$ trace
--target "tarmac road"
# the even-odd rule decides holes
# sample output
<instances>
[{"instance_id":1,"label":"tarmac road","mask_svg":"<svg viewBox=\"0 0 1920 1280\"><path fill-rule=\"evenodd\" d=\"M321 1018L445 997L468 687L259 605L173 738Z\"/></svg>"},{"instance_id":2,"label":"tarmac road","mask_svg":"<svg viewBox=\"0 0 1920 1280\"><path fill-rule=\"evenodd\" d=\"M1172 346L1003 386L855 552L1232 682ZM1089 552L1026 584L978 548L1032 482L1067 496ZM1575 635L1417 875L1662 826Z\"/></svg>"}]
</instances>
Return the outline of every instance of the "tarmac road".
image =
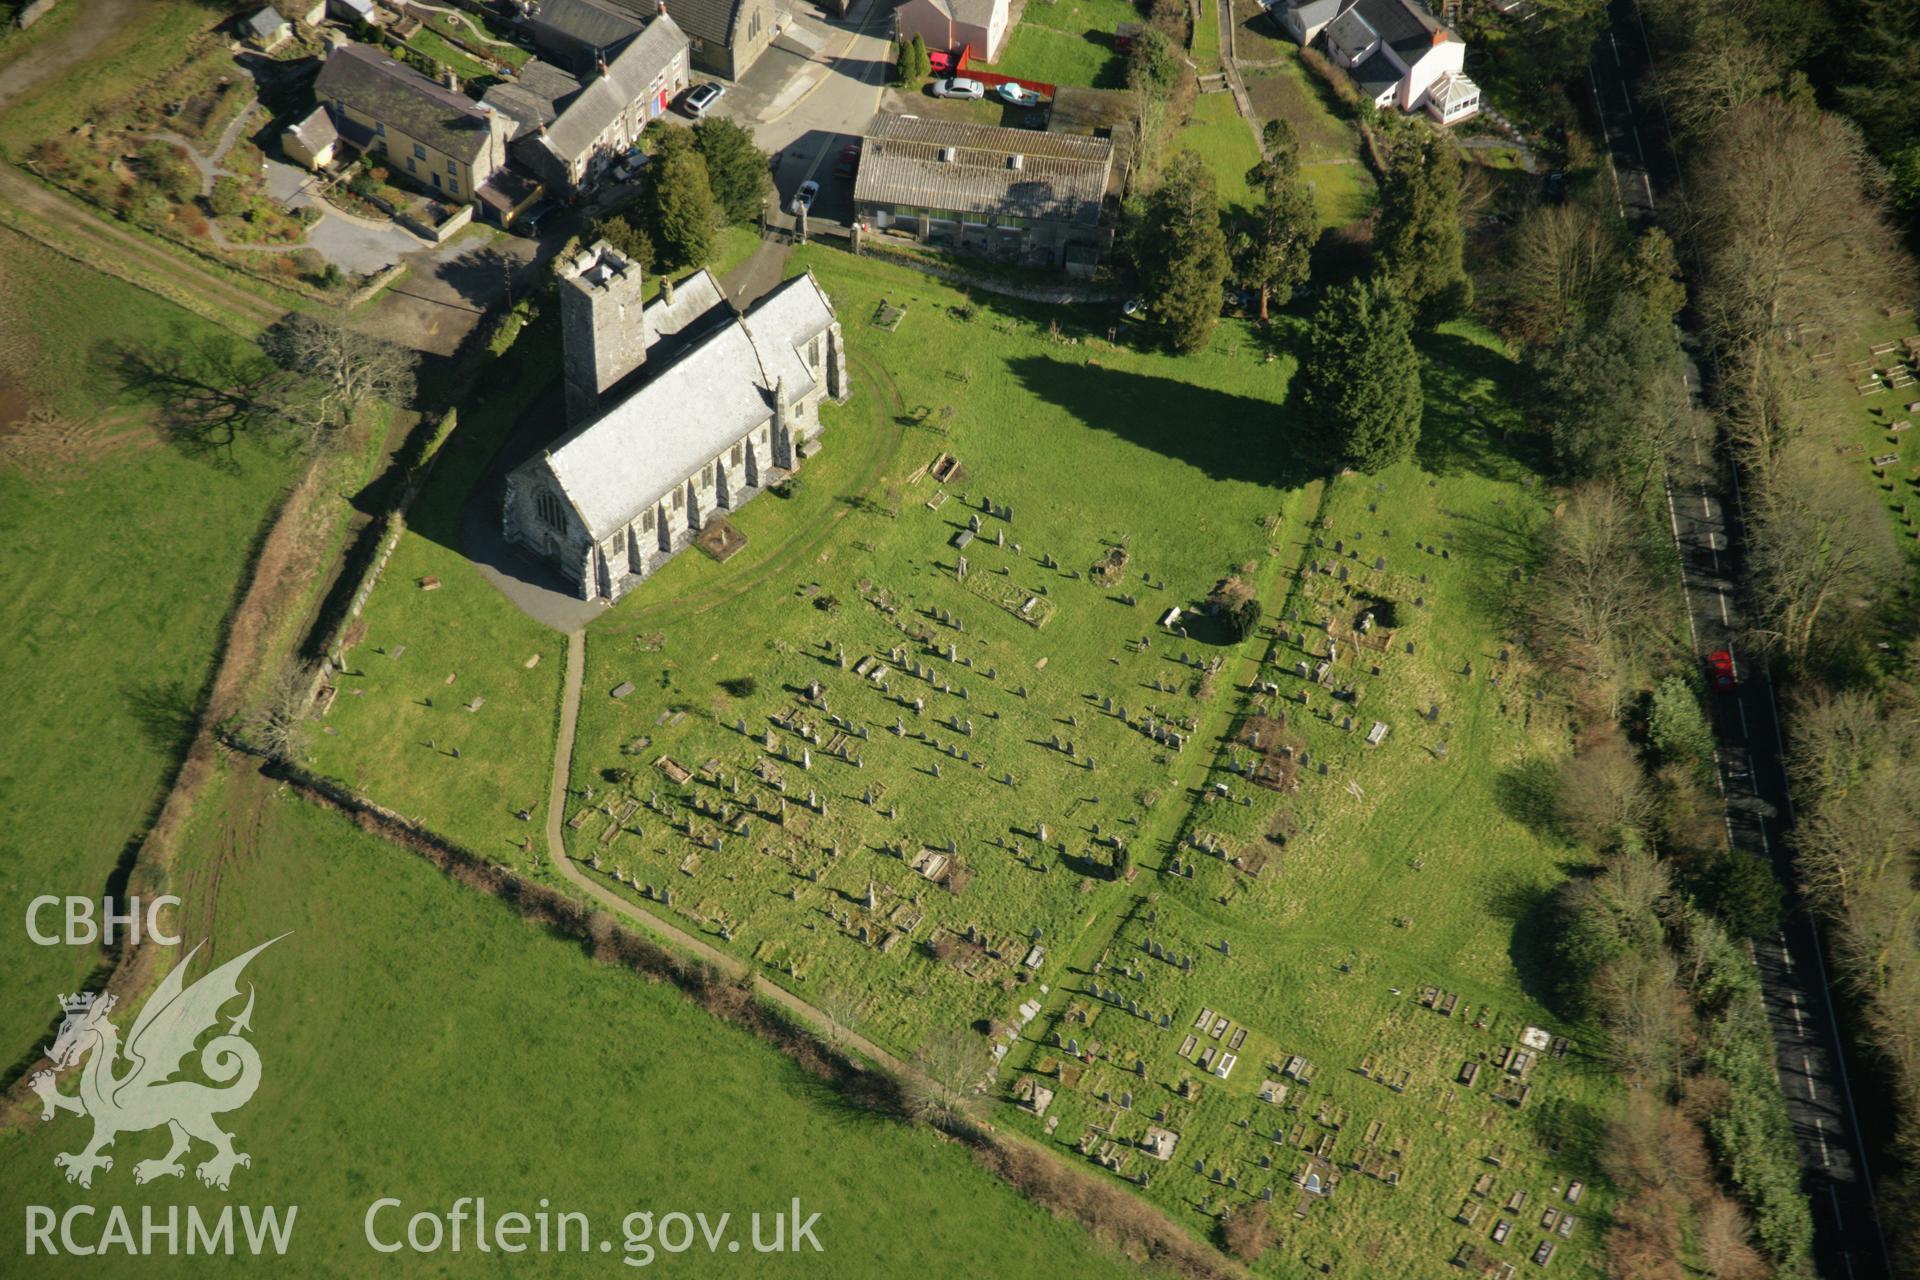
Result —
<instances>
[{"instance_id":1,"label":"tarmac road","mask_svg":"<svg viewBox=\"0 0 1920 1280\"><path fill-rule=\"evenodd\" d=\"M1847 1280L1877 1280L1894 1275L1880 1226L1862 1137L1817 928L1796 892L1791 857L1782 838L1793 822L1776 697L1763 659L1743 651L1748 632L1741 615L1744 528L1738 476L1713 438L1694 438L1691 475L1670 475L1667 495L1697 660L1723 648L1734 656L1739 685L1733 693L1714 696L1711 710L1730 841L1735 851L1767 860L1789 893L1782 931L1753 945L1773 1037L1777 1073L1794 1128L1816 1224L1816 1260L1822 1274ZM1619 209L1630 222L1655 222L1661 201L1681 180L1664 114L1635 88L1652 63L1652 48L1633 0L1612 0L1609 21L1589 68L1595 99L1608 141ZM1686 373L1690 393L1697 398L1702 384L1690 361Z\"/></svg>"}]
</instances>

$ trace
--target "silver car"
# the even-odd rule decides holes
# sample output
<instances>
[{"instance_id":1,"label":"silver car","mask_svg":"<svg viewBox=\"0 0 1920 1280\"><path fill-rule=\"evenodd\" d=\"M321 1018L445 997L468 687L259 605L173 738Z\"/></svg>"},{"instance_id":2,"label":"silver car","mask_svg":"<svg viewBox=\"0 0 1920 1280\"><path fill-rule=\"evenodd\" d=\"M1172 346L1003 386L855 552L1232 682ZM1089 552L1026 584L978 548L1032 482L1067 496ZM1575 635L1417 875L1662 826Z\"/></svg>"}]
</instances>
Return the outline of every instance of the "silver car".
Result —
<instances>
[{"instance_id":1,"label":"silver car","mask_svg":"<svg viewBox=\"0 0 1920 1280\"><path fill-rule=\"evenodd\" d=\"M945 98L983 99L985 95L984 83L960 76L935 82L932 87L933 96Z\"/></svg>"}]
</instances>

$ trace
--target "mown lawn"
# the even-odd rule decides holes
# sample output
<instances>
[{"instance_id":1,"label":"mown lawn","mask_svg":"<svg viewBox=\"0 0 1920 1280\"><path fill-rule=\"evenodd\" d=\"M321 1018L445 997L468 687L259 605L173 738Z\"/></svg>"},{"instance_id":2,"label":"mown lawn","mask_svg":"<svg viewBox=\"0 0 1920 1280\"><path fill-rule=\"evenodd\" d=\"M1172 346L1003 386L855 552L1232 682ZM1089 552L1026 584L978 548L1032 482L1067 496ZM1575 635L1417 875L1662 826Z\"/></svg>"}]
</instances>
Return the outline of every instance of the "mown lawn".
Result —
<instances>
[{"instance_id":1,"label":"mown lawn","mask_svg":"<svg viewBox=\"0 0 1920 1280\"><path fill-rule=\"evenodd\" d=\"M1173 135L1169 150L1191 149L1202 157L1214 176L1223 211L1232 214L1248 212L1254 204L1254 195L1246 180L1246 173L1261 161L1260 149L1247 122L1238 114L1231 93L1202 94L1195 103L1192 118Z\"/></svg>"},{"instance_id":2,"label":"mown lawn","mask_svg":"<svg viewBox=\"0 0 1920 1280\"><path fill-rule=\"evenodd\" d=\"M1032 0L1009 40L1000 62L991 65L994 71L1057 84L1108 89L1124 86L1124 56L1114 45L1114 31L1120 23L1140 21L1138 10L1127 0Z\"/></svg>"},{"instance_id":3,"label":"mown lawn","mask_svg":"<svg viewBox=\"0 0 1920 1280\"><path fill-rule=\"evenodd\" d=\"M520 861L522 841L541 842L542 821L520 822L515 815L524 808L543 814L564 663L564 638L525 615L487 580L460 549L466 498L520 421L552 389L558 370L558 329L551 312L525 329L509 355L492 372L484 394L473 397L436 461L435 468L359 621L364 627L330 712L308 735L309 765L493 858Z\"/></svg>"},{"instance_id":4,"label":"mown lawn","mask_svg":"<svg viewBox=\"0 0 1920 1280\"><path fill-rule=\"evenodd\" d=\"M11 921L2 955L20 996L0 1012L0 1043L7 1061L28 1048L54 1016L53 992L76 989L98 958L92 947L36 947L24 933L26 903L42 894L98 896L148 823L183 748L253 544L299 464L280 447L248 438L213 456L191 455L163 438L154 403L128 385L131 366L168 364L219 385L222 366L260 361L252 344L142 291L72 263L11 232L0 232L1 419L11 425L0 460L0 511L7 589L0 613L10 655L0 666L0 721L9 745L0 769L0 807L9 817L0 845L0 907Z\"/></svg>"},{"instance_id":5,"label":"mown lawn","mask_svg":"<svg viewBox=\"0 0 1920 1280\"><path fill-rule=\"evenodd\" d=\"M1131 1266L976 1168L961 1148L846 1104L770 1047L712 1018L673 989L588 960L579 949L417 859L253 777L232 777L210 788L187 833L181 874L188 891L189 946L209 937L220 960L281 934L244 975L255 996L250 1036L263 1062L262 1086L247 1107L222 1118L252 1162L236 1171L230 1193L202 1189L192 1176L135 1186L132 1165L165 1150L165 1133L122 1134L90 1192L65 1182L52 1157L82 1144L89 1125L74 1116L0 1135L0 1183L10 1250L20 1253L23 1204L119 1203L139 1222L140 1206L299 1206L286 1257L144 1257L145 1274L334 1276L561 1275L623 1272L622 1219L632 1211L732 1213L736 1237L749 1240L749 1214L787 1209L798 1196L824 1250L775 1258L742 1251L656 1256L646 1275L965 1276L1022 1274L1042 1256L1049 1276L1114 1276ZM378 1219L383 1234L398 1235L414 1211L444 1213L461 1196L485 1196L489 1214L582 1211L613 1248L599 1256L476 1253L469 1225L462 1253L376 1255L362 1226L372 1202L393 1196L405 1206ZM99 1275L101 1258L35 1257L35 1276ZM114 1015L124 1030L135 1010Z\"/></svg>"}]
</instances>

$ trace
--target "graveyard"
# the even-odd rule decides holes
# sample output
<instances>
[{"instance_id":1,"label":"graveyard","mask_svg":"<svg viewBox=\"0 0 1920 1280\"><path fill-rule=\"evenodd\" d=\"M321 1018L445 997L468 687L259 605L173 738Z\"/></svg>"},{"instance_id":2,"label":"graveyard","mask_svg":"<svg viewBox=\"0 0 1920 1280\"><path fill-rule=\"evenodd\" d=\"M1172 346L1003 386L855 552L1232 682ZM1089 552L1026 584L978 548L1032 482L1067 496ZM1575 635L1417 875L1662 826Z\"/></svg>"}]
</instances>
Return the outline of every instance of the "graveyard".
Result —
<instances>
[{"instance_id":1,"label":"graveyard","mask_svg":"<svg viewBox=\"0 0 1920 1280\"><path fill-rule=\"evenodd\" d=\"M1908 564L1920 563L1920 455L1911 443L1915 423L1920 421L1920 323L1910 308L1888 307L1872 321L1839 339L1831 336L1810 337L1801 343L1834 426L1832 444L1834 462L1869 483L1884 502Z\"/></svg>"},{"instance_id":2,"label":"graveyard","mask_svg":"<svg viewBox=\"0 0 1920 1280\"><path fill-rule=\"evenodd\" d=\"M1220 1212L1270 1193L1283 1257L1339 1260L1377 1275L1428 1275L1463 1245L1524 1261L1544 1210L1578 1178L1584 1219L1609 1203L1591 1145L1613 1095L1589 1050L1539 1004L1532 912L1567 872L1559 840L1536 827L1539 783L1567 749L1565 712L1500 622L1552 500L1509 435L1520 425L1497 344L1470 326L1451 324L1426 340L1428 416L1419 458L1377 477L1326 476L1285 414L1290 318L1268 338L1230 319L1205 352L1182 360L1134 346L1103 313L980 300L893 267L803 249L846 319L855 398L823 416L823 451L792 493L735 513L746 547L724 563L685 555L591 623L564 830L572 860L610 890L704 937L903 1056L949 1028L980 1029L983 1085L1004 1116L1072 1159L1095 1161L1207 1235ZM436 608L506 618L475 571L446 563L433 591L400 574L375 592L321 751L383 762L367 794L534 876L551 877L538 839L554 702L517 685L558 665L562 638L495 646L486 627L436 624ZM426 697L469 749L452 756L396 702ZM1252 597L1265 621L1240 641L1208 604ZM1551 1235L1562 1257L1589 1257L1602 1231ZM466 770L479 780L449 803L434 777ZM447 704L428 685L457 670ZM1201 1010L1230 1022L1218 1043ZM1464 1198L1486 1210L1455 1225ZM1051 1093L1044 1116L1020 1100Z\"/></svg>"}]
</instances>

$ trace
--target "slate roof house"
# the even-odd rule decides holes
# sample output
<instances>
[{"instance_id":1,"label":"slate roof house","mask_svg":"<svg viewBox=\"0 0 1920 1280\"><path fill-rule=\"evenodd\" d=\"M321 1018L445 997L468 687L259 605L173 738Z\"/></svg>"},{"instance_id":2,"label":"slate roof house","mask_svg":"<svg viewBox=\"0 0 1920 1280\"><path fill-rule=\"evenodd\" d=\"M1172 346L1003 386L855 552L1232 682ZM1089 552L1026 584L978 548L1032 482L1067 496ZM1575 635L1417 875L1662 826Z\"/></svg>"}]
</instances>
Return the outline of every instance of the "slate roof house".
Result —
<instances>
[{"instance_id":1,"label":"slate roof house","mask_svg":"<svg viewBox=\"0 0 1920 1280\"><path fill-rule=\"evenodd\" d=\"M858 217L876 230L891 231L954 249L1046 265L1062 264L1070 247L1109 248L1112 233L1101 217L1115 163L1112 139L881 114L868 127L862 145L854 196Z\"/></svg>"},{"instance_id":2,"label":"slate roof house","mask_svg":"<svg viewBox=\"0 0 1920 1280\"><path fill-rule=\"evenodd\" d=\"M582 74L597 55L603 55L668 11L689 40L691 66L728 79L738 79L764 52L778 30L779 16L774 0L672 0L670 6L666 0L542 0L529 23L542 53Z\"/></svg>"},{"instance_id":3,"label":"slate roof house","mask_svg":"<svg viewBox=\"0 0 1920 1280\"><path fill-rule=\"evenodd\" d=\"M546 562L584 599L616 600L686 546L715 516L736 508L799 467L819 436L818 406L848 396L841 329L830 301L809 273L786 282L741 314L726 300L711 274L703 270L645 302L642 269L602 241L557 265L563 344L563 377L570 430L541 454L516 467L507 478L502 509L504 536Z\"/></svg>"},{"instance_id":4,"label":"slate roof house","mask_svg":"<svg viewBox=\"0 0 1920 1280\"><path fill-rule=\"evenodd\" d=\"M1458 35L1435 17L1420 0L1285 0L1273 7L1290 34L1304 46L1321 40L1329 59L1347 72L1361 92L1380 107L1393 106L1404 112L1424 110L1442 124L1452 124L1478 113L1480 90L1464 72L1465 45Z\"/></svg>"},{"instance_id":5,"label":"slate roof house","mask_svg":"<svg viewBox=\"0 0 1920 1280\"><path fill-rule=\"evenodd\" d=\"M315 82L315 96L325 105L340 135L364 150L385 152L391 169L406 174L417 184L462 200L471 200L480 186L506 163L510 121L501 114L423 76L371 46L348 42L332 51Z\"/></svg>"},{"instance_id":6,"label":"slate roof house","mask_svg":"<svg viewBox=\"0 0 1920 1280\"><path fill-rule=\"evenodd\" d=\"M633 148L648 122L667 112L672 101L690 82L689 41L670 16L661 15L597 62L584 81L537 59L527 64L513 82L491 87L482 101L513 119L510 149L513 157L555 190L573 190L589 184L605 168Z\"/></svg>"},{"instance_id":7,"label":"slate roof house","mask_svg":"<svg viewBox=\"0 0 1920 1280\"><path fill-rule=\"evenodd\" d=\"M989 63L999 61L1012 30L1009 0L903 0L894 14L896 40L909 40L917 33L931 50L953 52L970 44L974 56Z\"/></svg>"}]
</instances>

